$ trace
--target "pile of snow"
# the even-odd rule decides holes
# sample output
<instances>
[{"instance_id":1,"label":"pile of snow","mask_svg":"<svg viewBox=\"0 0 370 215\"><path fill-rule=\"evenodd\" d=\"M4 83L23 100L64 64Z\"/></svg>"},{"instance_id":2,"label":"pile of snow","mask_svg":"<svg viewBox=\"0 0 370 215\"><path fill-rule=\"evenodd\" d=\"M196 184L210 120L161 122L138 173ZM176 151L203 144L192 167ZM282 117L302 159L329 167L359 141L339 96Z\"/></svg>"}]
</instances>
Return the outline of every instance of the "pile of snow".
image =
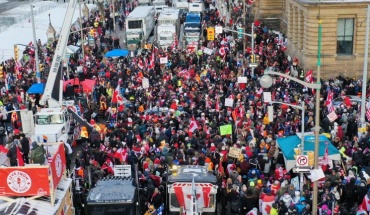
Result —
<instances>
[{"instance_id":1,"label":"pile of snow","mask_svg":"<svg viewBox=\"0 0 370 215\"><path fill-rule=\"evenodd\" d=\"M22 17L22 21L9 27L6 31L0 33L0 62L8 59L14 56L13 50L14 44L22 44L26 45L30 43L33 39L32 23L30 17L31 16L21 16L24 14L30 14L30 9L29 5L27 6L21 6L6 12L6 16L15 16ZM43 44L47 42L47 34L46 34L49 24L49 14L50 12L51 24L59 35L64 19L68 3L42 2L35 2L35 10L39 9L48 4L55 4L55 7L49 10L45 10L34 16L35 18L36 40L40 39ZM77 6L75 10L74 15L73 22L75 22L79 16L79 7ZM88 4L90 11L96 7L96 5ZM24 47L18 46L20 51L24 49ZM3 13L1 16L3 17Z\"/></svg>"}]
</instances>

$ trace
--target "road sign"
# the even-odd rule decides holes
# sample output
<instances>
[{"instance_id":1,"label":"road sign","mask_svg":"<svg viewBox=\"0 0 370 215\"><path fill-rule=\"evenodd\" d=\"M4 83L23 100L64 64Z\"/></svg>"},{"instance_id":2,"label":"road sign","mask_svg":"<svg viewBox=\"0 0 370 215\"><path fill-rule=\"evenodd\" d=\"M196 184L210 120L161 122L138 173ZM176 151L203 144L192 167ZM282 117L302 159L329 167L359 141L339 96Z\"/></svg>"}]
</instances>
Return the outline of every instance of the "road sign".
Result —
<instances>
[{"instance_id":1,"label":"road sign","mask_svg":"<svg viewBox=\"0 0 370 215\"><path fill-rule=\"evenodd\" d=\"M297 167L301 167L308 166L308 156L304 155L298 155L296 159L296 165Z\"/></svg>"},{"instance_id":2,"label":"road sign","mask_svg":"<svg viewBox=\"0 0 370 215\"><path fill-rule=\"evenodd\" d=\"M222 26L215 26L215 33L218 34L222 34L223 30Z\"/></svg>"},{"instance_id":3,"label":"road sign","mask_svg":"<svg viewBox=\"0 0 370 215\"><path fill-rule=\"evenodd\" d=\"M238 28L238 37L239 39L243 38L243 32L244 34L243 28Z\"/></svg>"}]
</instances>

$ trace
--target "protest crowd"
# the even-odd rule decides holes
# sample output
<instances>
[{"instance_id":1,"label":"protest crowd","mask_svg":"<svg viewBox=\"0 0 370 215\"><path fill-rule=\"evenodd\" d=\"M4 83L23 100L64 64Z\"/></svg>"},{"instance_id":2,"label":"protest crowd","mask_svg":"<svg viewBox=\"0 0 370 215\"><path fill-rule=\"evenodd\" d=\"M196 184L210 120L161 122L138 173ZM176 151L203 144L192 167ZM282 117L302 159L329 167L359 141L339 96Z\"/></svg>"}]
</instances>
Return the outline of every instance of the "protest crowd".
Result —
<instances>
[{"instance_id":1,"label":"protest crowd","mask_svg":"<svg viewBox=\"0 0 370 215\"><path fill-rule=\"evenodd\" d=\"M64 81L74 88L72 97L79 101L82 117L95 127L91 132L82 126L78 143L67 143L69 156L76 145L81 144L82 148L72 161L82 180L84 189L88 190L99 178L113 174L113 165L128 164L133 166L133 176L137 164L142 203L143 214L151 207L157 209L166 203L165 184L169 169L174 165L194 165L207 166L218 178L218 192L219 214L234 214L309 215L317 208L312 208L312 199L317 197L320 215L339 214L367 214L370 210L369 174L370 152L370 132L358 132L360 104L349 101L347 95L360 95L363 82L339 74L326 80L316 80L312 71L300 68L298 58L290 59L285 53L286 40L282 34L274 33L261 23L255 21L255 50L251 49L250 39L247 37L247 49L243 57L243 41L233 33L223 32L213 41L206 41L206 30L198 49L209 48L215 50L211 56L200 51L179 50L175 45L166 50L154 46L124 58L104 58L106 52L120 46L119 40L113 33L113 21L108 7L102 15L97 11L90 11L90 17L83 22L83 28L93 26L97 29L94 46L84 46L84 59L80 52L71 56L68 63L69 69L64 68ZM302 132L312 132L316 123L320 123L321 131L341 153L341 160L323 164L325 177L319 181L319 196L312 196L312 182L305 176L303 191L293 180L298 174L286 170L283 154L276 140ZM3 111L26 108L37 111L40 95L29 95L25 92L37 79L34 73L34 50L27 48L20 63L10 59L0 64L4 70L0 92ZM44 153L42 148L30 143L22 132L21 120L17 114L3 114L2 118L5 123L0 126L0 133L3 145L9 148L8 155L14 167L18 144L23 152L24 162L45 163L37 154ZM276 78L271 88L264 90L258 82L266 69L289 74L310 83L317 81L321 82L320 98L315 98L314 91L284 78ZM216 8L203 13L204 27L219 25L236 29L238 17L233 16L227 24ZM41 82L45 82L57 42L43 45L39 40L40 59L43 66ZM136 5L116 0L116 7L120 10L116 20L122 30L125 17ZM296 105L305 104L305 118L301 119L301 111L283 104L269 104L264 101L264 92L271 92L271 100ZM86 90L70 81L93 80L94 86ZM85 175L79 171L88 167L92 170L92 185L87 185ZM314 122L315 99L320 99L320 122ZM254 52L258 64L253 75L249 64L250 55ZM239 157L227 156L231 147L242 149ZM81 36L77 33L70 35L69 44L76 45ZM237 14L241 9L230 2L227 7ZM75 199L75 207L83 207L83 199ZM342 104L334 106L333 99L343 97ZM331 121L327 115L334 111L338 118ZM167 64L160 64L159 59L165 56L169 59ZM273 117L269 117L267 108L273 105ZM247 77L247 83L240 83L240 77ZM215 3L204 2L206 8ZM269 206L262 208L263 202ZM300 129L304 122L304 131ZM143 85L148 80L148 87Z\"/></svg>"}]
</instances>

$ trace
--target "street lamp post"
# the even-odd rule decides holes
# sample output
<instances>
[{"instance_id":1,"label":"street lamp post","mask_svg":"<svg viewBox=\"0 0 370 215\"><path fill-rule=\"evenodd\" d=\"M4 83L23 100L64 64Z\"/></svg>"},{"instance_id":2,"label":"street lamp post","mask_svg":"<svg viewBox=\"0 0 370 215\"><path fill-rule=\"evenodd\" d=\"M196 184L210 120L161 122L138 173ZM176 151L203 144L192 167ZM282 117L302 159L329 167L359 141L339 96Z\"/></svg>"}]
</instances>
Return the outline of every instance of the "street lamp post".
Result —
<instances>
[{"instance_id":1,"label":"street lamp post","mask_svg":"<svg viewBox=\"0 0 370 215\"><path fill-rule=\"evenodd\" d=\"M38 47L36 37L36 32L35 27L34 16L33 9L32 0L30 0L31 16L32 23L33 37L33 41L35 49L35 68L37 81L40 82L41 75L40 74L39 68L39 64Z\"/></svg>"},{"instance_id":2,"label":"street lamp post","mask_svg":"<svg viewBox=\"0 0 370 215\"><path fill-rule=\"evenodd\" d=\"M260 82L260 83L263 88L267 88L271 87L273 82L271 77L268 75L275 75L283 77L299 83L308 88L315 89L316 91L315 122L315 138L314 161L314 169L318 168L319 145L319 132L320 128L319 124L320 118L319 116L320 112L319 113L320 107L320 91L321 87L320 80L320 67L321 63L319 59L318 62L318 66L317 83L307 83L298 79L282 73L271 71L266 71L264 72L264 76L261 77ZM314 182L313 195L313 205L312 209L313 215L317 215L317 203L318 189L318 185L317 181ZM318 47L319 49L318 53L318 57L320 60L321 37L321 22L319 22L319 43Z\"/></svg>"}]
</instances>

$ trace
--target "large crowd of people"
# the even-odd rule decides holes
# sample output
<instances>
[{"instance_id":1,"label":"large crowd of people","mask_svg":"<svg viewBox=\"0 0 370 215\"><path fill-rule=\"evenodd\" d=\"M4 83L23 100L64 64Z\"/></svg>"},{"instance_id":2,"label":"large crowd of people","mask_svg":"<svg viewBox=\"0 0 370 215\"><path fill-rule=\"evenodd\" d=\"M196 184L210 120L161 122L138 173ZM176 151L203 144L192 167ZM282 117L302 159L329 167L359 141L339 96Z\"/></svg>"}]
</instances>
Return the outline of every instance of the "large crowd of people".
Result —
<instances>
[{"instance_id":1,"label":"large crowd of people","mask_svg":"<svg viewBox=\"0 0 370 215\"><path fill-rule=\"evenodd\" d=\"M313 91L283 78L276 78L271 88L264 90L258 82L266 69L286 73L312 83L314 75L300 68L298 59L291 59L284 53L286 42L284 35L274 33L261 23L255 22L255 50L251 49L249 38L244 56L243 42L236 34L225 32L218 34L214 41L208 41L204 30L197 52L173 46L166 50L154 46L150 49L144 49L124 58L104 58L105 52L120 46L118 36L112 31L114 23L108 6L102 15L100 11L91 11L90 16L84 20L83 27L95 26L95 46L84 45L84 56L78 52L69 59L68 70L64 68L64 79L94 80L95 85L89 92L77 85L69 96L79 98L83 116L94 128L90 130L82 126L78 143L82 144L82 150L78 151L74 162L77 175L84 179L85 175L80 170L90 166L94 183L102 177L114 174L113 164L131 164L135 175L135 163L139 166L139 176L142 189L142 211L158 209L166 202L165 185L154 181L155 173L159 173L164 184L167 176L164 166L181 165L196 165L207 166L219 179L217 200L220 206L219 214L233 214L310 215L313 210L319 210L321 215L338 214L367 214L370 210L369 175L370 149L368 131L358 133L360 103L347 102L346 95L357 95L361 93L362 82L342 75L325 80L315 80L321 82L320 98L316 98ZM297 174L285 170L285 162L281 150L277 145L277 139L303 132L313 132L315 124L320 124L321 130L341 153L341 160L325 167L325 177L319 182L319 196L312 196L312 182L305 176L303 190L291 181ZM39 95L27 95L26 90L38 80L34 74L34 51L27 48L20 63L10 59L2 63L5 72L0 93L5 110L24 108L37 110ZM217 9L208 9L211 3L205 2L203 28L218 25L236 28L240 23L235 15L228 24ZM40 57L43 66L41 81L45 83L57 41L43 46L39 41ZM3 139L9 144L19 145L30 157L33 162L46 162L35 155L43 150L27 142L21 133L21 140L13 140L10 135ZM294 105L305 104L305 118L301 119L301 111L284 104L273 104L273 116L268 116L268 104L264 100L264 92L271 92L271 100ZM117 25L124 30L124 18L137 4L115 1L118 10ZM18 132L21 127L20 118L9 114L12 129ZM320 99L320 122L314 122L315 99ZM235 159L228 156L228 150L232 147L241 148L241 156ZM221 135L220 126L229 124L233 126L230 133ZM76 45L81 36L77 33L70 36L69 44ZM248 66L254 53L257 66L253 73ZM343 97L343 103L334 106L332 99ZM331 121L327 115L334 110L338 118ZM312 198L317 198L319 208L312 208ZM75 207L82 207L84 199L77 199ZM167 57L168 64L160 64L160 57ZM204 48L213 49L212 55L203 53ZM11 159L18 148L12 148L13 154L9 153ZM247 83L240 81L240 77L247 77ZM232 9L236 14L240 8L236 7ZM87 191L91 185L83 185ZM231 10L234 3L228 2ZM149 87L143 84L148 79ZM303 122L305 131L300 130Z\"/></svg>"}]
</instances>

